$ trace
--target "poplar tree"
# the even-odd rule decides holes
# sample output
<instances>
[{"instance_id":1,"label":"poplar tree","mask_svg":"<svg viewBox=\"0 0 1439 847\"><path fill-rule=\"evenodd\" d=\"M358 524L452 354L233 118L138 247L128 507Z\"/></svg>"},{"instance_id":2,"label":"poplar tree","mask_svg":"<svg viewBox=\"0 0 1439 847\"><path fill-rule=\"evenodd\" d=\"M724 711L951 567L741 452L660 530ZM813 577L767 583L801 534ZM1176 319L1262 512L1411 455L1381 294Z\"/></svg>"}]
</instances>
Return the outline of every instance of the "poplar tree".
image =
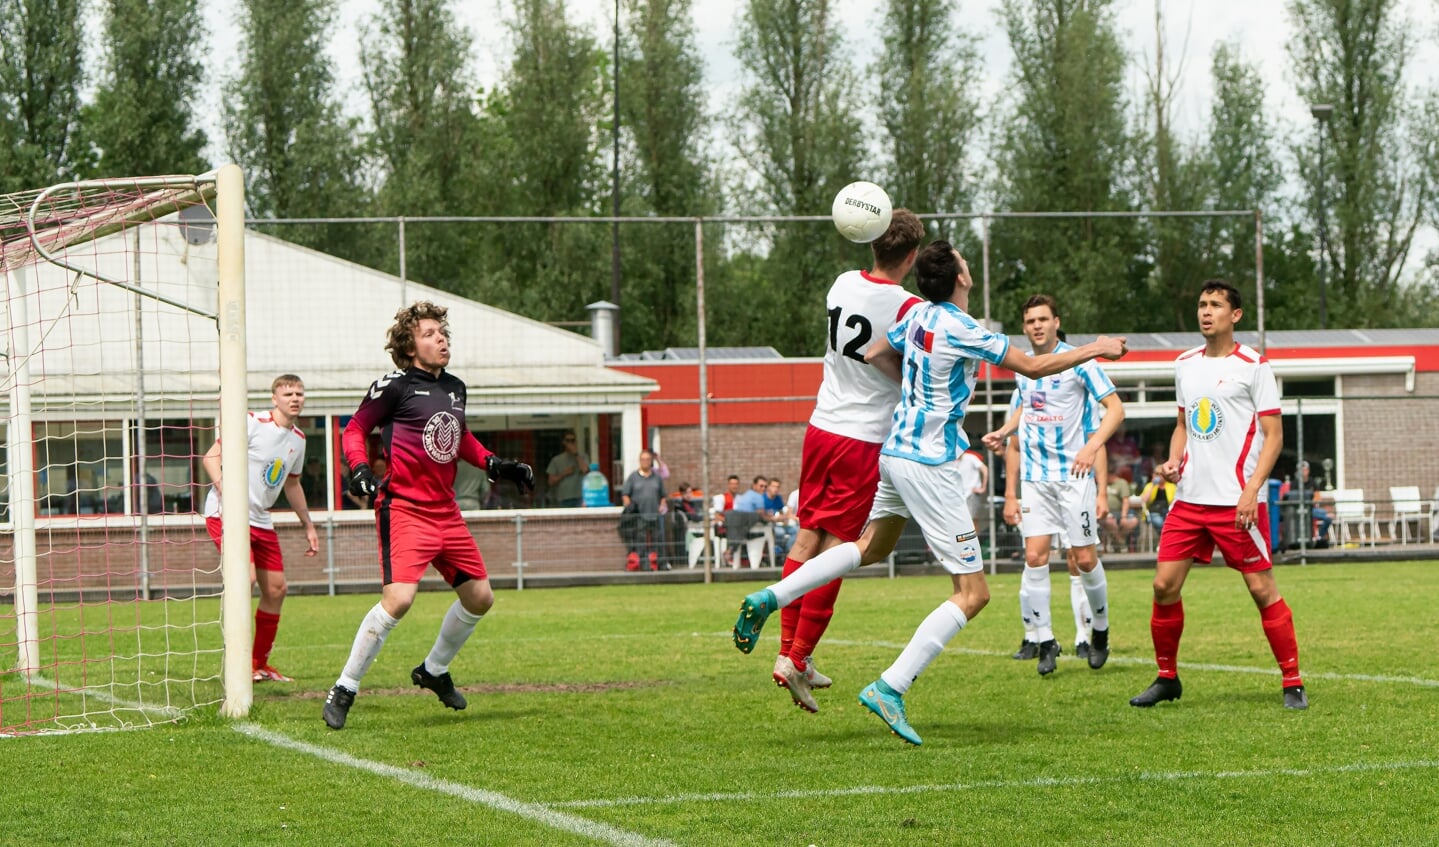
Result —
<instances>
[{"instance_id":1,"label":"poplar tree","mask_svg":"<svg viewBox=\"0 0 1439 847\"><path fill-rule=\"evenodd\" d=\"M80 0L0 0L0 193L43 187L78 176L86 167L86 149L76 140L80 119L80 89L83 83L82 56L83 25Z\"/></svg>"}]
</instances>

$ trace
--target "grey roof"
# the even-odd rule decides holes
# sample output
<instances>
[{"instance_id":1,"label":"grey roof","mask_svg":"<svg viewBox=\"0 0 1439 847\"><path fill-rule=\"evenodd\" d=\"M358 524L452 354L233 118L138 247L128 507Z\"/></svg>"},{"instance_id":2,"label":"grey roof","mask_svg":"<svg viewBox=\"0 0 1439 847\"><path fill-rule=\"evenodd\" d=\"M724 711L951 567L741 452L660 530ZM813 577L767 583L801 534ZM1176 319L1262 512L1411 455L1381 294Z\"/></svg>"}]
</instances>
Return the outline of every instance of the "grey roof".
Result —
<instances>
[{"instance_id":1,"label":"grey roof","mask_svg":"<svg viewBox=\"0 0 1439 847\"><path fill-rule=\"evenodd\" d=\"M1266 344L1268 348L1303 348L1381 346L1439 346L1439 328L1418 328L1414 329L1346 329L1324 330L1311 329L1266 331ZM1164 350L1183 351L1204 342L1196 330L1191 332L1133 333L1125 335L1130 350ZM1236 341L1252 346L1258 346L1258 333L1254 331L1236 332ZM1069 343L1078 346L1093 340L1096 335L1075 333L1067 335ZM1027 342L1022 335L1010 335L1011 343L1021 345L1021 350Z\"/></svg>"},{"instance_id":2,"label":"grey roof","mask_svg":"<svg viewBox=\"0 0 1439 847\"><path fill-rule=\"evenodd\" d=\"M714 360L780 359L784 358L775 348L767 346L755 347L708 347L707 359ZM609 361L633 362L640 361L697 361L699 352L697 347L678 348L672 347L659 351L645 351L641 353L629 353L623 354Z\"/></svg>"}]
</instances>

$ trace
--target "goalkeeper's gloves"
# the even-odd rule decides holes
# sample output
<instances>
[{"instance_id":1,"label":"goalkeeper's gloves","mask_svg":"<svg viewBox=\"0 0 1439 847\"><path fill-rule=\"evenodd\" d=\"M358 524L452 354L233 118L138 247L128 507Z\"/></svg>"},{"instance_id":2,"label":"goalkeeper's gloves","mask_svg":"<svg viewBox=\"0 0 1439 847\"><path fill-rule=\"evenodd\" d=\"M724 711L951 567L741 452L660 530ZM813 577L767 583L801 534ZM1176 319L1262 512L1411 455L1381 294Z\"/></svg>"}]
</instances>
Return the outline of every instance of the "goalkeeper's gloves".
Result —
<instances>
[{"instance_id":1,"label":"goalkeeper's gloves","mask_svg":"<svg viewBox=\"0 0 1439 847\"><path fill-rule=\"evenodd\" d=\"M369 464L360 463L351 469L351 477L348 489L352 495L367 497L374 495L377 490L377 482Z\"/></svg>"},{"instance_id":2,"label":"goalkeeper's gloves","mask_svg":"<svg viewBox=\"0 0 1439 847\"><path fill-rule=\"evenodd\" d=\"M492 454L486 458L485 467L489 479L492 483L504 479L514 482L521 494L530 493L534 487L534 477L532 468L525 463L510 459L502 459Z\"/></svg>"}]
</instances>

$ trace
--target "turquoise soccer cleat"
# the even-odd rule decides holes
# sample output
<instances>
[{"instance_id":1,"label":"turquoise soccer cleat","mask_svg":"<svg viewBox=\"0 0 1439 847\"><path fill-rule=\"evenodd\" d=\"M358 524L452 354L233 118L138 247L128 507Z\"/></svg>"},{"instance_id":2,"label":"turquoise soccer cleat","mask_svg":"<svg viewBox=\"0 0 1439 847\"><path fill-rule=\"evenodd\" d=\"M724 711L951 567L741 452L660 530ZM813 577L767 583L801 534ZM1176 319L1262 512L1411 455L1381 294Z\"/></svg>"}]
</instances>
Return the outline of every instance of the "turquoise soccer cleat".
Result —
<instances>
[{"instance_id":1,"label":"turquoise soccer cleat","mask_svg":"<svg viewBox=\"0 0 1439 847\"><path fill-rule=\"evenodd\" d=\"M910 744L918 746L922 744L922 740L907 721L902 696L880 679L863 688L859 696L860 703L883 719L894 734Z\"/></svg>"},{"instance_id":2,"label":"turquoise soccer cleat","mask_svg":"<svg viewBox=\"0 0 1439 847\"><path fill-rule=\"evenodd\" d=\"M739 616L733 629L733 640L737 649L746 654L751 653L757 643L760 632L768 616L777 609L777 599L770 589L763 590L747 595L742 603Z\"/></svg>"}]
</instances>

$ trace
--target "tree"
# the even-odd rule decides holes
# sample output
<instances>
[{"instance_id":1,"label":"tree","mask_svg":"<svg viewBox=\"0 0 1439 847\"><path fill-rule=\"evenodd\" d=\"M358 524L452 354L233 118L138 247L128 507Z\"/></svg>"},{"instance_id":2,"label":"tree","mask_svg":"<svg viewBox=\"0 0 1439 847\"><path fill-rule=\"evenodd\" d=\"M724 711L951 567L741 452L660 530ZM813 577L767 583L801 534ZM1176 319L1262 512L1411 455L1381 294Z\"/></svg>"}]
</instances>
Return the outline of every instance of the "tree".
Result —
<instances>
[{"instance_id":1,"label":"tree","mask_svg":"<svg viewBox=\"0 0 1439 847\"><path fill-rule=\"evenodd\" d=\"M1116 33L1111 0L1004 0L1001 13L1015 57L1012 118L1003 130L997 151L999 208L1018 212L1041 211L1113 212L1133 209L1132 188L1125 180L1133 165L1135 143L1126 126L1124 88L1126 56ZM1015 321L1024 298L1035 292L1052 292L1060 299L1067 325L1074 331L1094 332L1145 329L1158 322L1145 295L1146 266L1141 262L1137 223L1127 218L1082 217L1034 221L1000 219L992 228L991 262L998 282L995 314Z\"/></svg>"},{"instance_id":2,"label":"tree","mask_svg":"<svg viewBox=\"0 0 1439 847\"><path fill-rule=\"evenodd\" d=\"M624 180L625 214L676 217L706 215L716 211L717 186L704 138L705 120L703 73L691 20L692 0L629 0L620 67L622 86L621 123L629 140L630 161ZM695 246L692 226L646 225L624 228L625 319L622 324L623 350L636 350L695 344Z\"/></svg>"},{"instance_id":3,"label":"tree","mask_svg":"<svg viewBox=\"0 0 1439 847\"><path fill-rule=\"evenodd\" d=\"M1333 104L1332 118L1319 126L1326 145L1324 172L1328 227L1327 241L1329 324L1341 326L1371 326L1392 321L1401 278L1416 228L1427 213L1433 187L1417 154L1423 147L1411 136L1414 96L1406 77L1413 54L1411 34L1416 28L1395 0L1290 0L1289 9L1296 31L1288 49L1300 96L1305 102ZM1318 194L1318 143L1305 141L1294 151L1314 195Z\"/></svg>"},{"instance_id":4,"label":"tree","mask_svg":"<svg viewBox=\"0 0 1439 847\"><path fill-rule=\"evenodd\" d=\"M201 173L209 168L202 154L207 139L196 118L195 106L203 80L203 32L197 0L104 0L103 57L100 81L92 103L82 111L83 131L98 158L97 177Z\"/></svg>"},{"instance_id":5,"label":"tree","mask_svg":"<svg viewBox=\"0 0 1439 847\"><path fill-rule=\"evenodd\" d=\"M368 142L378 170L375 210L379 216L443 216L449 214L474 214L478 175L484 168L476 142L475 91L466 62L472 42L467 31L457 24L446 0L383 0L379 11L369 19L360 50L365 92L368 96L372 129ZM450 291L469 293L474 265L472 239L444 224L411 224L405 230L406 275ZM396 239L382 238L386 257L381 266L398 270Z\"/></svg>"},{"instance_id":6,"label":"tree","mask_svg":"<svg viewBox=\"0 0 1439 847\"><path fill-rule=\"evenodd\" d=\"M335 0L244 0L238 23L242 37L240 73L228 82L223 114L230 154L247 174L247 200L252 216L288 218L356 216L364 211L368 201L359 183L364 165L356 141L357 121L344 117L332 93L335 78L325 50L335 11ZM293 226L282 232L289 240L353 258L360 257L361 229L353 225Z\"/></svg>"},{"instance_id":7,"label":"tree","mask_svg":"<svg viewBox=\"0 0 1439 847\"><path fill-rule=\"evenodd\" d=\"M741 212L801 215L826 214L836 191L862 173L863 149L862 122L856 119L856 81L829 0L748 0L738 23L736 55L749 79L736 102L731 130L746 172L743 195L756 197L755 207ZM723 297L747 305L728 326L717 327L719 339L746 344L759 337L774 339L775 346L786 354L815 354L824 340L811 321L785 319L781 316L815 314L834 273L846 266L859 251L849 250L827 225L799 224L774 228L767 246L755 237L750 242L768 253L760 278L738 278Z\"/></svg>"},{"instance_id":8,"label":"tree","mask_svg":"<svg viewBox=\"0 0 1439 847\"><path fill-rule=\"evenodd\" d=\"M985 114L979 98L982 73L978 52L970 41L962 41L953 23L956 13L955 0L887 0L880 32L881 42L888 48L870 69L870 77L879 79L879 113L887 135L885 184L895 203L919 212L968 212L974 204L977 186L974 160L970 154L977 146ZM964 249L968 225L944 221L936 228Z\"/></svg>"},{"instance_id":9,"label":"tree","mask_svg":"<svg viewBox=\"0 0 1439 847\"><path fill-rule=\"evenodd\" d=\"M84 146L75 143L80 114L79 90L83 82L81 45L83 36L80 0L0 0L0 193L43 187L78 175L84 164Z\"/></svg>"}]
</instances>

